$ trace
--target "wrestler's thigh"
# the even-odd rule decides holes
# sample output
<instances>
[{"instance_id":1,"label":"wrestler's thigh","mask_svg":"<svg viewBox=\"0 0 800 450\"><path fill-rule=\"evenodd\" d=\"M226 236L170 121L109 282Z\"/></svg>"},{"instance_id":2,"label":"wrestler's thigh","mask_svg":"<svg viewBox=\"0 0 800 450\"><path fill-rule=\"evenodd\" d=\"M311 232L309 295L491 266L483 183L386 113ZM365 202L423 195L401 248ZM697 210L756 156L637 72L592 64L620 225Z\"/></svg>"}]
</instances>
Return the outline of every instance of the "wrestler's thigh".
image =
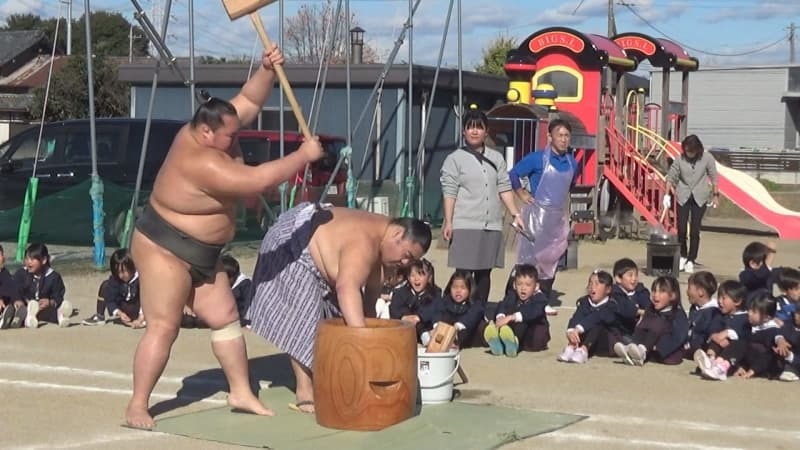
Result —
<instances>
[{"instance_id":1,"label":"wrestler's thigh","mask_svg":"<svg viewBox=\"0 0 800 450\"><path fill-rule=\"evenodd\" d=\"M196 288L193 303L193 309L196 315L200 318L212 329L219 329L239 319L238 311L235 302L228 277L222 266L221 262L217 263L216 274L213 282L206 283Z\"/></svg>"},{"instance_id":2,"label":"wrestler's thigh","mask_svg":"<svg viewBox=\"0 0 800 450\"><path fill-rule=\"evenodd\" d=\"M139 275L141 306L149 326L166 325L179 328L184 305L186 305L192 290L192 282L186 265L174 255L156 244L137 230L133 234L131 244L131 253Z\"/></svg>"}]
</instances>

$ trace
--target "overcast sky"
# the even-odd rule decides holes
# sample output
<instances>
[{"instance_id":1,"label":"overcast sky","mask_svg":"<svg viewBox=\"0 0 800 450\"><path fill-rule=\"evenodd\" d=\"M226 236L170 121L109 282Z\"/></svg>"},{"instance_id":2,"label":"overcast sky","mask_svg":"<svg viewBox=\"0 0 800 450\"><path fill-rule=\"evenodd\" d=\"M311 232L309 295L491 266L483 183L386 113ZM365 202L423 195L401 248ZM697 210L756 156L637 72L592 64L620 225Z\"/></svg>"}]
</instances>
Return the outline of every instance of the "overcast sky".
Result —
<instances>
[{"instance_id":1,"label":"overcast sky","mask_svg":"<svg viewBox=\"0 0 800 450\"><path fill-rule=\"evenodd\" d=\"M671 39L688 47L690 54L699 58L702 66L785 63L789 61L788 26L793 20L800 28L800 0L627 0L628 7L615 0L615 10L618 31L634 31ZM539 29L550 26L568 26L584 32L606 34L607 0L584 0L577 10L580 0L462 0L463 58L465 68L472 69L480 60L482 51L493 38L503 35L520 41ZM256 36L249 21L246 17L230 23L220 0L195 0L195 46L198 55L238 56L251 54ZM388 55L408 15L409 0L350 0L350 8L366 31L365 40L383 55ZM421 0L414 20L413 63L435 65L450 0ZM173 0L167 44L175 55L188 55L188 0ZM66 6L56 0L0 0L0 19L14 13L34 13L45 17L66 16ZM132 22L134 8L130 0L91 0L91 9L118 11ZM271 39L278 41L279 6L277 1L262 8L261 14ZM457 39L455 7L445 52L444 66L457 65ZM316 3L326 0L284 0L285 17L292 16L302 4ZM165 4L165 0L138 0L149 15ZM84 14L84 1L73 0L73 18ZM409 59L405 44L398 55L397 61ZM760 49L767 46L766 50L743 56L726 56Z\"/></svg>"}]
</instances>

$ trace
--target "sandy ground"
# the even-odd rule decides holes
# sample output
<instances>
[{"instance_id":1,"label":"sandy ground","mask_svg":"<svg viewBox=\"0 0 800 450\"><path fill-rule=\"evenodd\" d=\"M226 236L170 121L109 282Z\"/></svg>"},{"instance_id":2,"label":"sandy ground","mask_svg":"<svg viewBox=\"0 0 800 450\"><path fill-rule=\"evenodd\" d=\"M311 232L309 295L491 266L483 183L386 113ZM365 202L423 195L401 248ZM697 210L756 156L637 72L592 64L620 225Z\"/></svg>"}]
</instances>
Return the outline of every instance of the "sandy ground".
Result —
<instances>
[{"instance_id":1,"label":"sandy ground","mask_svg":"<svg viewBox=\"0 0 800 450\"><path fill-rule=\"evenodd\" d=\"M642 368L625 366L612 359L594 359L582 366L557 363L556 356L565 343L564 331L575 301L583 292L589 272L596 268L609 268L615 259L628 255L644 266L647 248L644 242L611 240L605 243L581 242L579 253L579 269L560 273L555 286L560 295L560 313L551 320L551 349L513 359L492 356L481 349L469 349L463 353L463 364L471 380L459 387L465 399L524 408L582 414L589 418L565 429L508 445L508 449L540 448L571 449L665 448L711 450L721 449L796 448L800 439L797 406L800 402L800 384L761 380L704 381L693 375L691 362L671 367L649 364ZM133 449L156 447L193 450L234 447L163 434L134 431L120 427L131 384L131 358L141 332L120 326L89 327L74 325L64 330L48 324L36 330L4 330L0 335L0 405L5 420L0 421L0 448L22 449L47 448L106 448ZM163 378L154 391L153 403L161 417L221 405L224 401L224 380L211 353L207 330L182 330ZM704 232L700 262L722 279L735 277L741 267L741 249L756 237ZM67 255L86 253L86 249L54 248L55 268L64 267L68 296L81 310L72 320L76 323L93 312L96 290L105 273L68 269ZM285 383L289 374L288 361L260 337L247 333L253 378ZM797 266L800 242L780 242L776 263ZM445 250L435 249L428 255L436 267L440 285L448 278ZM256 243L235 249L246 273L253 269ZM499 299L508 270L496 270L493 277L492 299ZM284 405L272 405L281 414L290 414ZM13 246L5 245L7 255L13 255ZM643 275L643 280L648 286L652 279Z\"/></svg>"}]
</instances>

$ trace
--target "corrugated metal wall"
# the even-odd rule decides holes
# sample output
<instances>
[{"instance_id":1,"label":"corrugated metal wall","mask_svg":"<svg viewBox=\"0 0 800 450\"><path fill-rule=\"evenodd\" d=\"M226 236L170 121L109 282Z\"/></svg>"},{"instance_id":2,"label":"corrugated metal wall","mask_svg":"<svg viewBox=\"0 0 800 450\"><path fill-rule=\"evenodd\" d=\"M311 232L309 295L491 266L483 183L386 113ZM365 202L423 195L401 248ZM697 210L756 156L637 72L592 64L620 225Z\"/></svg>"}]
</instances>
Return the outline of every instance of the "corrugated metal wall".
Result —
<instances>
[{"instance_id":1,"label":"corrugated metal wall","mask_svg":"<svg viewBox=\"0 0 800 450\"><path fill-rule=\"evenodd\" d=\"M788 71L787 67L766 68L709 69L691 73L689 80L689 106L688 133L698 135L707 147L720 147L734 149L745 148L784 150L786 118L786 104L780 101L787 89ZM651 80L651 102L661 104L661 72L653 72ZM670 97L672 101L681 101L681 76L673 71L670 81Z\"/></svg>"}]
</instances>

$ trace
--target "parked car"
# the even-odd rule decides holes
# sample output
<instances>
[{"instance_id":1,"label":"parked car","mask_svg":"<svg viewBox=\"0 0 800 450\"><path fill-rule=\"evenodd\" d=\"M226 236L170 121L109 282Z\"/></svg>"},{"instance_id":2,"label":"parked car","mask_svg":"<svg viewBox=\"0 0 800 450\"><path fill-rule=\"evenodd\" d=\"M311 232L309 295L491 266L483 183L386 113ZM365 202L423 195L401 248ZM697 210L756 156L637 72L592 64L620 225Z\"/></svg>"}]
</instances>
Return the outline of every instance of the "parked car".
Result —
<instances>
[{"instance_id":1,"label":"parked car","mask_svg":"<svg viewBox=\"0 0 800 450\"><path fill-rule=\"evenodd\" d=\"M38 197L42 198L88 180L91 176L90 129L89 121L85 119L45 124L38 156L36 150L40 127L32 127L16 135L0 146L0 211L20 206L35 165L36 176L39 180ZM114 118L96 120L96 140L99 176L106 182L130 188L135 186L145 125L145 119ZM141 189L150 190L175 136L185 122L169 120L152 120ZM320 136L326 156L312 164L305 194L297 194L296 202L307 199L315 202L331 175L345 141L340 137ZM275 131L242 130L238 136L245 162L254 165L279 158L280 133ZM346 167L342 166L336 177L327 201L337 204L345 204L344 183L346 176ZM285 155L295 151L301 142L301 135L293 132L284 132ZM277 204L280 198L278 188L272 188L263 194L269 203ZM244 201L250 210L255 209L259 215L263 212L260 199L249 199ZM302 172L292 178L299 184L302 180ZM109 217L116 225L120 217Z\"/></svg>"}]
</instances>

